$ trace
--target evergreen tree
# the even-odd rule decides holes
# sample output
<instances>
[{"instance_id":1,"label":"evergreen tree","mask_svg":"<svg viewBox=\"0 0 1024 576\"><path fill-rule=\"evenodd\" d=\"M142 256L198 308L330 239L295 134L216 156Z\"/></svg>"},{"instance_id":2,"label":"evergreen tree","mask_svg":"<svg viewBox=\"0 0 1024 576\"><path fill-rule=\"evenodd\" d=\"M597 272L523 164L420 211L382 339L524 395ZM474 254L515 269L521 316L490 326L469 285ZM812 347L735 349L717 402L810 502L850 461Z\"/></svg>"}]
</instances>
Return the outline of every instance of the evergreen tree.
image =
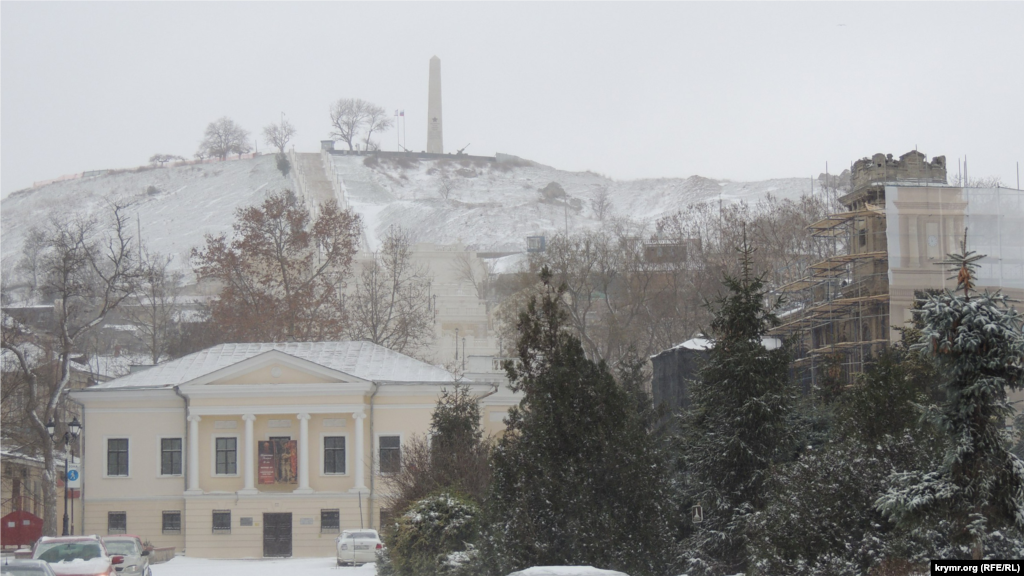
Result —
<instances>
[{"instance_id":1,"label":"evergreen tree","mask_svg":"<svg viewBox=\"0 0 1024 576\"><path fill-rule=\"evenodd\" d=\"M398 515L416 502L430 495L445 492L457 493L479 505L483 503L490 486L490 452L492 444L484 439L478 402L467 385L457 384L452 391L443 389L432 414L429 436L416 436L403 445L402 465L399 471L385 477L383 481L387 488L386 506Z\"/></svg>"},{"instance_id":2,"label":"evergreen tree","mask_svg":"<svg viewBox=\"0 0 1024 576\"><path fill-rule=\"evenodd\" d=\"M901 343L882 353L851 389L844 391L837 399L837 421L826 443L804 450L798 461L779 467L766 485L766 504L749 522L752 573L760 575L786 574L793 575L831 574L836 576L864 574L910 562L919 563L942 545L936 530L911 535L897 528L872 506L884 490L885 483L892 471L926 467L937 460L935 436L917 426L916 404L927 399L928 378L936 375Z\"/></svg>"},{"instance_id":3,"label":"evergreen tree","mask_svg":"<svg viewBox=\"0 0 1024 576\"><path fill-rule=\"evenodd\" d=\"M478 400L465 385L457 384L452 391L442 390L431 419L430 437L416 437L404 445L401 470L384 478L386 488L385 505L397 515L394 522L382 527L382 538L386 547L379 556L378 573L384 576L426 576L432 574L454 575L471 571L479 560L475 551L481 517L480 508L490 485L489 459L491 444L483 438Z\"/></svg>"},{"instance_id":4,"label":"evergreen tree","mask_svg":"<svg viewBox=\"0 0 1024 576\"><path fill-rule=\"evenodd\" d=\"M1007 389L1017 390L1024 386L1024 335L1021 331L1022 318L1002 294L978 293L974 290L973 273L981 256L966 250L966 237L961 253L949 255L957 283L957 291L927 296L918 313L923 326L921 342L915 347L935 360L940 371L945 398L941 405L927 409L923 419L945 435L948 444L940 464L936 469L893 474L889 490L875 503L879 510L903 526L927 528L941 522L947 525L952 543L971 544L974 559L984 558L984 537L1000 530L1009 529L1019 538L1024 526L1024 463L1010 451L1010 439L1003 427L1013 412L1007 401Z\"/></svg>"},{"instance_id":5,"label":"evergreen tree","mask_svg":"<svg viewBox=\"0 0 1024 576\"><path fill-rule=\"evenodd\" d=\"M556 289L550 285L551 273L545 268L540 275L546 289L540 298L533 297L519 317L518 362L506 364L512 389L524 393L519 407L510 410L506 430L493 456L493 482L489 505L491 532L485 553L493 562L492 570L499 573L541 565L585 565L625 571L635 576L667 574L666 556L672 545L668 527L670 498L664 457L652 434L650 422L637 407L637 398L616 381L604 362L594 363L585 356L580 340L566 330L566 313L563 308L564 286Z\"/></svg>"},{"instance_id":6,"label":"evergreen tree","mask_svg":"<svg viewBox=\"0 0 1024 576\"><path fill-rule=\"evenodd\" d=\"M691 573L732 574L747 568L746 519L750 513L761 508L764 500L764 485L772 464L787 455L791 437L787 423L795 400L788 376L790 353L785 345L768 350L762 342L768 331L780 322L773 313L779 302L769 303L764 277L754 275L752 269L752 248L744 242L740 252L741 273L739 277L726 276L724 282L727 292L710 303L714 317L704 336L715 342L692 388L692 407L684 416L680 438L685 502L703 507L704 522L691 529L682 551Z\"/></svg>"}]
</instances>

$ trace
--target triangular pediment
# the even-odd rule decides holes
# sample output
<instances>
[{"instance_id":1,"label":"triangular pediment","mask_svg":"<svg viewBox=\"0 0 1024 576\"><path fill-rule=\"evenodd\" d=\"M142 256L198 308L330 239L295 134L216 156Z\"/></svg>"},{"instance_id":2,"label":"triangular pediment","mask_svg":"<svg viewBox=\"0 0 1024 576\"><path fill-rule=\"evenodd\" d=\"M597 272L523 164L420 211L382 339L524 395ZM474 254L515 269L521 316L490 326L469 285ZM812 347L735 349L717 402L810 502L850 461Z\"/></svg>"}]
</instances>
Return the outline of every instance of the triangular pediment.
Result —
<instances>
[{"instance_id":1,"label":"triangular pediment","mask_svg":"<svg viewBox=\"0 0 1024 576\"><path fill-rule=\"evenodd\" d=\"M302 359L277 350L272 350L238 362L195 379L185 384L186 388L217 386L248 385L269 385L334 384L361 384L367 382L361 378Z\"/></svg>"}]
</instances>

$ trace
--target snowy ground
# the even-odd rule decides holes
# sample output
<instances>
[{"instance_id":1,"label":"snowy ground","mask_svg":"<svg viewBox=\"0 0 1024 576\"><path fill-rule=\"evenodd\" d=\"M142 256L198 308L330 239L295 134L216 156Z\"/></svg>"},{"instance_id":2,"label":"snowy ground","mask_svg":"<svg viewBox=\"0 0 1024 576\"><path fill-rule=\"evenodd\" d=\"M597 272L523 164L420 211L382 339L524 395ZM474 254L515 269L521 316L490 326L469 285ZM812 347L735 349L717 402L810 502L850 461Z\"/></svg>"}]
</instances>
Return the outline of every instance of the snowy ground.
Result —
<instances>
[{"instance_id":1,"label":"snowy ground","mask_svg":"<svg viewBox=\"0 0 1024 576\"><path fill-rule=\"evenodd\" d=\"M276 576L296 574L307 576L375 576L376 572L374 563L355 567L337 567L335 557L322 558L225 560L191 558L183 556L178 556L166 563L152 565L153 576Z\"/></svg>"}]
</instances>

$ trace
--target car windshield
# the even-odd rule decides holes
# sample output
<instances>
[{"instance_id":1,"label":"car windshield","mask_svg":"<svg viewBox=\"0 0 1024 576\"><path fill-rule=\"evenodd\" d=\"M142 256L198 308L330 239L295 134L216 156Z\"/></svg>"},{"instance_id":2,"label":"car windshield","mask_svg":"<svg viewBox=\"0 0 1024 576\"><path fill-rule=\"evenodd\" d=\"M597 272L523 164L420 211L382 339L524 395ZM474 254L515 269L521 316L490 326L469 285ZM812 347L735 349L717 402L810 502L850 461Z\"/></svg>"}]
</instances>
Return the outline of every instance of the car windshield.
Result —
<instances>
[{"instance_id":1,"label":"car windshield","mask_svg":"<svg viewBox=\"0 0 1024 576\"><path fill-rule=\"evenodd\" d=\"M376 539L378 535L374 532L352 532L344 535L343 538L348 539Z\"/></svg>"},{"instance_id":2,"label":"car windshield","mask_svg":"<svg viewBox=\"0 0 1024 576\"><path fill-rule=\"evenodd\" d=\"M90 560L104 556L102 550L99 544L95 542L54 542L50 543L43 543L38 546L35 554L35 558L51 563L67 562L71 562L75 560Z\"/></svg>"},{"instance_id":3,"label":"car windshield","mask_svg":"<svg viewBox=\"0 0 1024 576\"><path fill-rule=\"evenodd\" d=\"M104 540L104 544L109 554L126 555L138 555L139 553L138 543L133 540Z\"/></svg>"},{"instance_id":4,"label":"car windshield","mask_svg":"<svg viewBox=\"0 0 1024 576\"><path fill-rule=\"evenodd\" d=\"M122 554L122 556L138 556L138 543L134 540L103 540L103 545L106 546L106 553L117 554Z\"/></svg>"}]
</instances>

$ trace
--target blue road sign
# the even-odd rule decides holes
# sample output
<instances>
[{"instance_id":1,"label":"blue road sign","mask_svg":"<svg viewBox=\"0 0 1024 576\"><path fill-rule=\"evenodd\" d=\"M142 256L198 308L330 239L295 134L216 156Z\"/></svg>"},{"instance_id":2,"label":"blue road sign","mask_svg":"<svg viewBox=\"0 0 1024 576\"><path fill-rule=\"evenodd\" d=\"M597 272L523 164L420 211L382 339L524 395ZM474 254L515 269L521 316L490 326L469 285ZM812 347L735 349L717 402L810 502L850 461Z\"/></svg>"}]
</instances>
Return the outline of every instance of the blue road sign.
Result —
<instances>
[{"instance_id":1,"label":"blue road sign","mask_svg":"<svg viewBox=\"0 0 1024 576\"><path fill-rule=\"evenodd\" d=\"M70 469L67 474L67 480L73 482L79 479L79 474L78 470L72 469Z\"/></svg>"}]
</instances>

